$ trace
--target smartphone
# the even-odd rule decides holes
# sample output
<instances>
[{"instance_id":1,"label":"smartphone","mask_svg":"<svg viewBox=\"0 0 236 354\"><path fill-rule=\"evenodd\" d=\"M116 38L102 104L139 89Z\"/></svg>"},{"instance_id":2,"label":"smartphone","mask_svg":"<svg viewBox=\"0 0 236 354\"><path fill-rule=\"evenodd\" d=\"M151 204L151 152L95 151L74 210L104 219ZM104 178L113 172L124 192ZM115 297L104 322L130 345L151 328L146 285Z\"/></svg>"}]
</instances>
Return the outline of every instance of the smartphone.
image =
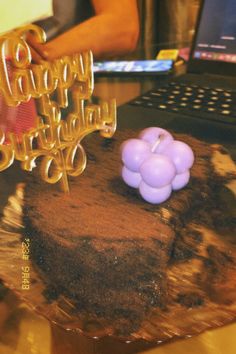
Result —
<instances>
[{"instance_id":1,"label":"smartphone","mask_svg":"<svg viewBox=\"0 0 236 354\"><path fill-rule=\"evenodd\" d=\"M173 60L137 60L133 61L112 61L94 62L93 68L95 76L121 76L119 75L126 76L130 75L135 76L143 75L168 74L172 70L173 64Z\"/></svg>"}]
</instances>

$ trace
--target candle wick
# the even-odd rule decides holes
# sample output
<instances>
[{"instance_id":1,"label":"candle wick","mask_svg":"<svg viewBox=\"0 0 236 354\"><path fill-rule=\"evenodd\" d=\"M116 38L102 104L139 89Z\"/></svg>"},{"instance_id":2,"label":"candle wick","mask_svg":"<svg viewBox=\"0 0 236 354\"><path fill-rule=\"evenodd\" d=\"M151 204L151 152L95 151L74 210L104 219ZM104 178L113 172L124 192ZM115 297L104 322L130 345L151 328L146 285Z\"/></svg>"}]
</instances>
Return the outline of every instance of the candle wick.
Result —
<instances>
[{"instance_id":1,"label":"candle wick","mask_svg":"<svg viewBox=\"0 0 236 354\"><path fill-rule=\"evenodd\" d=\"M157 147L163 139L163 135L160 135L160 136L157 140L152 147L151 151L154 152Z\"/></svg>"}]
</instances>

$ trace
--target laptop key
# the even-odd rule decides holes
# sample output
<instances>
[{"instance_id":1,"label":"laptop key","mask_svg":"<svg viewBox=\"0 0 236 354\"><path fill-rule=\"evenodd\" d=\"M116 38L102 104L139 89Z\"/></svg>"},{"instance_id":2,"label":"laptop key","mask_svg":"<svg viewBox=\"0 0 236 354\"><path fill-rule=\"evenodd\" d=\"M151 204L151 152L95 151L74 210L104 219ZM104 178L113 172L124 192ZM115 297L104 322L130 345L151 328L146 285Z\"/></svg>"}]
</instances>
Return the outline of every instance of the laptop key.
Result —
<instances>
[{"instance_id":1,"label":"laptop key","mask_svg":"<svg viewBox=\"0 0 236 354\"><path fill-rule=\"evenodd\" d=\"M151 92L150 95L160 97L162 97L162 94L157 92Z\"/></svg>"},{"instance_id":2,"label":"laptop key","mask_svg":"<svg viewBox=\"0 0 236 354\"><path fill-rule=\"evenodd\" d=\"M133 105L143 105L143 102L140 100L133 100L135 101L131 101L130 104Z\"/></svg>"},{"instance_id":3,"label":"laptop key","mask_svg":"<svg viewBox=\"0 0 236 354\"><path fill-rule=\"evenodd\" d=\"M167 109L167 106L163 104L161 105L162 104L158 105L158 108L164 110L162 109Z\"/></svg>"},{"instance_id":4,"label":"laptop key","mask_svg":"<svg viewBox=\"0 0 236 354\"><path fill-rule=\"evenodd\" d=\"M150 107L151 108L155 107L154 103L150 102L146 102L146 107Z\"/></svg>"},{"instance_id":5,"label":"laptop key","mask_svg":"<svg viewBox=\"0 0 236 354\"><path fill-rule=\"evenodd\" d=\"M229 92L223 92L223 96L227 97L231 97L231 93Z\"/></svg>"},{"instance_id":6,"label":"laptop key","mask_svg":"<svg viewBox=\"0 0 236 354\"><path fill-rule=\"evenodd\" d=\"M206 110L208 112L216 112L217 109L214 107L207 107Z\"/></svg>"},{"instance_id":7,"label":"laptop key","mask_svg":"<svg viewBox=\"0 0 236 354\"><path fill-rule=\"evenodd\" d=\"M230 115L232 112L229 110L223 110L219 112L222 114L225 115Z\"/></svg>"}]
</instances>

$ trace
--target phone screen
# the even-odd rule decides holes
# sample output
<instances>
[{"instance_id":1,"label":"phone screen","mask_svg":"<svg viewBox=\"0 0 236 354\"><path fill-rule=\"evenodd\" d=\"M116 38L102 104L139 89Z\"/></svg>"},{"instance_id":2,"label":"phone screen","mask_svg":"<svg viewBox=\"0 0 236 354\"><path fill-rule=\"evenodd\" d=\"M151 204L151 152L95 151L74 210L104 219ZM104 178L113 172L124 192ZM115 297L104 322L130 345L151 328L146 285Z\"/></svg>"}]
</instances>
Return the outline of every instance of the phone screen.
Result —
<instances>
[{"instance_id":1,"label":"phone screen","mask_svg":"<svg viewBox=\"0 0 236 354\"><path fill-rule=\"evenodd\" d=\"M171 60L139 60L135 61L113 61L95 62L93 69L95 74L118 74L116 75L123 74L144 74L149 75L147 74L164 73L168 73L172 69L173 61Z\"/></svg>"}]
</instances>

